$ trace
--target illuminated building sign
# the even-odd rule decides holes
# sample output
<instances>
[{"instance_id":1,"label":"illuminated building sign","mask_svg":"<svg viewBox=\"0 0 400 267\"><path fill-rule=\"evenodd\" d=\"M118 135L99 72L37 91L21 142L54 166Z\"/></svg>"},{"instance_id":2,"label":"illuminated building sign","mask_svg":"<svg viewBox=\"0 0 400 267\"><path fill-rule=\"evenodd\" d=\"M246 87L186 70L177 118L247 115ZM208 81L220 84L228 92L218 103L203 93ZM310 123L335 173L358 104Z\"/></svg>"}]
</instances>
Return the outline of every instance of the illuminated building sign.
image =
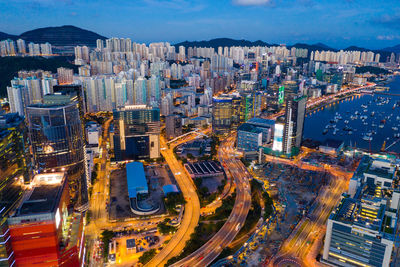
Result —
<instances>
[{"instance_id":1,"label":"illuminated building sign","mask_svg":"<svg viewBox=\"0 0 400 267\"><path fill-rule=\"evenodd\" d=\"M280 151L280 153L283 149L283 139L284 125L282 124L275 124L274 138L273 145L273 150L276 151Z\"/></svg>"},{"instance_id":2,"label":"illuminated building sign","mask_svg":"<svg viewBox=\"0 0 400 267\"><path fill-rule=\"evenodd\" d=\"M281 104L284 102L284 86L280 86L279 88L278 103Z\"/></svg>"},{"instance_id":3,"label":"illuminated building sign","mask_svg":"<svg viewBox=\"0 0 400 267\"><path fill-rule=\"evenodd\" d=\"M56 227L58 228L61 221L60 211L58 208L55 215L55 219Z\"/></svg>"}]
</instances>

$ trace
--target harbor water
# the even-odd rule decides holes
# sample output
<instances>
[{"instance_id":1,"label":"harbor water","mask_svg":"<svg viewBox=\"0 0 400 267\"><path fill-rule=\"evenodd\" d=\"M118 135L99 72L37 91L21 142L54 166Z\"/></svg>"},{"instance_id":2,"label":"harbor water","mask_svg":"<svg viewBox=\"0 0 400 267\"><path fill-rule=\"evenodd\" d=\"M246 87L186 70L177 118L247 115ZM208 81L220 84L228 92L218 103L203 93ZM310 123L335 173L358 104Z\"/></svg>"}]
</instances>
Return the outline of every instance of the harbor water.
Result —
<instances>
[{"instance_id":1,"label":"harbor water","mask_svg":"<svg viewBox=\"0 0 400 267\"><path fill-rule=\"evenodd\" d=\"M343 140L346 146L350 146L378 152L384 146L387 151L400 153L400 76L395 76L393 80L384 87L389 87L388 91L371 95L366 94L356 95L336 102L312 112L307 115L305 120L304 133L303 138L307 138L323 142L328 139Z\"/></svg>"}]
</instances>

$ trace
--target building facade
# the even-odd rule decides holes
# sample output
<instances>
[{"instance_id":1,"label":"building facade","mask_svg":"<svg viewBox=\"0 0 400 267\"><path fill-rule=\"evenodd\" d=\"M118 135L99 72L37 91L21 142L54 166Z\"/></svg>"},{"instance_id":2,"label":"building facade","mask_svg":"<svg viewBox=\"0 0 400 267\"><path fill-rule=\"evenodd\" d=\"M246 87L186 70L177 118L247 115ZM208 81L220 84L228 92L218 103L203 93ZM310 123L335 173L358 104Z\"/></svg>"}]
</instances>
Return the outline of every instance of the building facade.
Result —
<instances>
[{"instance_id":1,"label":"building facade","mask_svg":"<svg viewBox=\"0 0 400 267\"><path fill-rule=\"evenodd\" d=\"M83 235L82 230L83 222L81 214L70 212L68 208L70 203L67 180L65 173L59 172L36 175L33 180L33 186L25 192L23 199L13 214L8 220L10 236L14 258L12 265L24 267L25 266L53 266L72 267L79 266L83 257Z\"/></svg>"},{"instance_id":2,"label":"building facade","mask_svg":"<svg viewBox=\"0 0 400 267\"><path fill-rule=\"evenodd\" d=\"M222 135L227 134L231 130L232 118L232 97L215 97L213 98L212 121L212 130L214 134L218 135Z\"/></svg>"},{"instance_id":3,"label":"building facade","mask_svg":"<svg viewBox=\"0 0 400 267\"><path fill-rule=\"evenodd\" d=\"M395 245L395 238L397 226L400 194L398 183L399 178L396 176L397 168L393 162L380 159L373 159L365 156L360 163L350 182L349 191L343 195L338 205L332 212L328 220L322 260L330 265L337 266L376 266L389 267L391 262L393 249Z\"/></svg>"},{"instance_id":4,"label":"building facade","mask_svg":"<svg viewBox=\"0 0 400 267\"><path fill-rule=\"evenodd\" d=\"M113 110L114 128L114 146L115 158L117 161L126 160L149 159L160 158L160 110L157 108L151 107L144 105L132 105Z\"/></svg>"},{"instance_id":5,"label":"building facade","mask_svg":"<svg viewBox=\"0 0 400 267\"><path fill-rule=\"evenodd\" d=\"M167 139L172 139L178 136L182 135L182 120L181 116L173 114L165 117L166 127L165 126L166 131L166 135Z\"/></svg>"},{"instance_id":6,"label":"building facade","mask_svg":"<svg viewBox=\"0 0 400 267\"><path fill-rule=\"evenodd\" d=\"M72 201L78 207L85 207L88 203L88 193L87 189L88 179L88 174L86 160L84 131L79 114L79 106L77 102L63 105L45 105L47 104L32 105L27 107L27 119L29 132L29 136L32 148L34 163L37 170L41 173L56 170L67 170Z\"/></svg>"},{"instance_id":7,"label":"building facade","mask_svg":"<svg viewBox=\"0 0 400 267\"><path fill-rule=\"evenodd\" d=\"M285 115L285 122L283 138L283 152L286 154L290 154L293 152L293 148L300 148L303 134L304 123L306 108L306 104L307 100L306 96L299 96L292 99L288 99L286 102Z\"/></svg>"}]
</instances>

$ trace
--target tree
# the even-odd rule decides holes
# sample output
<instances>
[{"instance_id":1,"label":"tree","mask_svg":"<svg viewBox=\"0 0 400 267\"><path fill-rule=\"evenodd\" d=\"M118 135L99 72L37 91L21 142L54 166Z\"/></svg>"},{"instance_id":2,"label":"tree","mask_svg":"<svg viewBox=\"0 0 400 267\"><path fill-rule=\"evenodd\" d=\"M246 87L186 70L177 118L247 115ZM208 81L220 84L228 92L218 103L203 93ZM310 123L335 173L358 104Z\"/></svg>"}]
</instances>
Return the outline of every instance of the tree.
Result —
<instances>
[{"instance_id":1,"label":"tree","mask_svg":"<svg viewBox=\"0 0 400 267\"><path fill-rule=\"evenodd\" d=\"M156 254L156 249L151 249L147 251L142 254L143 255L139 257L139 262L144 265L145 264L149 262Z\"/></svg>"},{"instance_id":2,"label":"tree","mask_svg":"<svg viewBox=\"0 0 400 267\"><path fill-rule=\"evenodd\" d=\"M165 222L160 222L157 226L158 230L162 235L166 235L172 233L174 233L176 231L176 227L174 227L166 224L168 223L164 221Z\"/></svg>"},{"instance_id":3,"label":"tree","mask_svg":"<svg viewBox=\"0 0 400 267\"><path fill-rule=\"evenodd\" d=\"M113 231L105 230L101 233L101 235L100 237L103 243L103 258L106 259L107 259L109 251L109 244L113 237L114 237L114 233Z\"/></svg>"},{"instance_id":4,"label":"tree","mask_svg":"<svg viewBox=\"0 0 400 267\"><path fill-rule=\"evenodd\" d=\"M182 193L178 193L172 192L170 194L169 192L165 198L164 197L164 202L167 209L170 214L177 214L177 212L175 209L177 205L181 205L185 204L186 201L185 200Z\"/></svg>"}]
</instances>

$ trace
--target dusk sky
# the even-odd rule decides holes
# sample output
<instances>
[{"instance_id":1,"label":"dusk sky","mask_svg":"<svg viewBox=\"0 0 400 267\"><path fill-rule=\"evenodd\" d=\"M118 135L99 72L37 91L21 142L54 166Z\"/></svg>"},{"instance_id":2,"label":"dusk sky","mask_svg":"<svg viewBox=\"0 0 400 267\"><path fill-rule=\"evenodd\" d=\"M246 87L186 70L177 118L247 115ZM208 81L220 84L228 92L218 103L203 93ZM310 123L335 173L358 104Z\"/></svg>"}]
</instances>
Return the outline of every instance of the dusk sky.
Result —
<instances>
[{"instance_id":1,"label":"dusk sky","mask_svg":"<svg viewBox=\"0 0 400 267\"><path fill-rule=\"evenodd\" d=\"M12 34L17 34L40 27L68 25L73 25L96 32L107 37L128 37L137 42L168 41L172 43L188 40L206 40L219 37L226 37L238 39L261 40L271 43L280 43L293 44L297 42L312 43L321 42L336 48L344 48L350 45L355 45L368 48L381 48L400 44L400 0L336 0L332 1L324 0L172 0L101 0L97 1L79 0L0 0L0 31Z\"/></svg>"}]
</instances>

